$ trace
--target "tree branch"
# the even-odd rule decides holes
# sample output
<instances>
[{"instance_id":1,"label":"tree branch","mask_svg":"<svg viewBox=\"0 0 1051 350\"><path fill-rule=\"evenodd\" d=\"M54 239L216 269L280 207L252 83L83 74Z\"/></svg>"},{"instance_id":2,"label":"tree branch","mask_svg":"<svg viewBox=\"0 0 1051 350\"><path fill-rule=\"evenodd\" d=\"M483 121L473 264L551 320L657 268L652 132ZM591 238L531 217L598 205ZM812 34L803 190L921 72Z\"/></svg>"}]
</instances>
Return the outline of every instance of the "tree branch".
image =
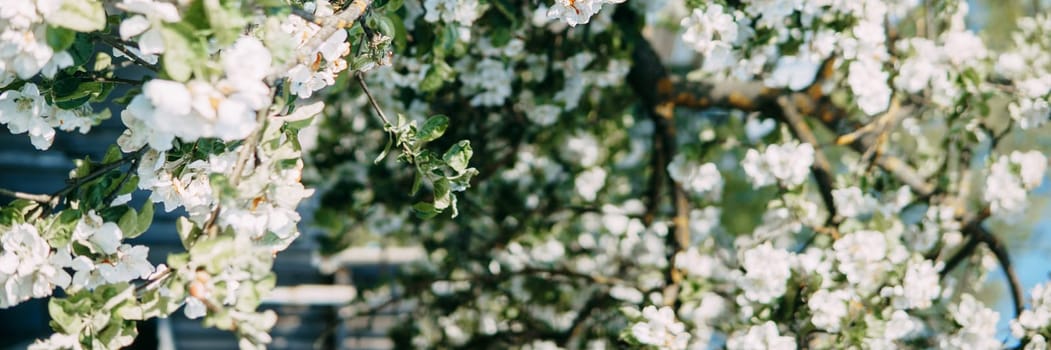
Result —
<instances>
[{"instance_id":1,"label":"tree branch","mask_svg":"<svg viewBox=\"0 0 1051 350\"><path fill-rule=\"evenodd\" d=\"M1 195L17 199L22 199L40 203L43 204L47 204L51 201L52 197L47 195L39 194L35 194L20 192L2 188L0 188L0 195Z\"/></svg>"},{"instance_id":2,"label":"tree branch","mask_svg":"<svg viewBox=\"0 0 1051 350\"><path fill-rule=\"evenodd\" d=\"M129 44L123 41L105 34L90 34L94 37L118 51L130 60L143 67L155 71L159 71L159 68L157 64L152 64L133 52L129 48Z\"/></svg>"},{"instance_id":3,"label":"tree branch","mask_svg":"<svg viewBox=\"0 0 1051 350\"><path fill-rule=\"evenodd\" d=\"M586 322L590 317L592 312L597 308L601 307L606 299L605 293L600 292L595 292L591 296L575 317L567 331L559 335L556 340L556 344L560 347L565 348L572 348L567 346L571 340L580 335L585 329Z\"/></svg>"},{"instance_id":4,"label":"tree branch","mask_svg":"<svg viewBox=\"0 0 1051 350\"><path fill-rule=\"evenodd\" d=\"M392 125L391 123L378 103L371 93L364 78L362 73L358 72L356 75L356 79L362 89L368 100L370 104L384 124L384 126Z\"/></svg>"},{"instance_id":5,"label":"tree branch","mask_svg":"<svg viewBox=\"0 0 1051 350\"><path fill-rule=\"evenodd\" d=\"M946 277L951 271L975 252L978 244L983 242L993 253L1000 265L1011 293L1016 319L1024 308L1024 298L1021 283L1011 262L1009 253L1005 244L997 237L989 232L981 223L988 217L988 209L984 211L969 221L961 231L969 237L968 242L948 260L945 266L940 273L942 278Z\"/></svg>"},{"instance_id":6,"label":"tree branch","mask_svg":"<svg viewBox=\"0 0 1051 350\"><path fill-rule=\"evenodd\" d=\"M305 43L299 47L313 50L334 34L338 30L349 28L365 11L371 4L373 0L354 0L345 8L334 15L322 18L314 18L313 22L319 25L320 29ZM311 55L301 55L295 59L286 63L285 65L273 71L272 78L285 74L298 64L310 62L317 58Z\"/></svg>"},{"instance_id":7,"label":"tree branch","mask_svg":"<svg viewBox=\"0 0 1051 350\"><path fill-rule=\"evenodd\" d=\"M234 166L229 183L231 187L237 187L241 180L247 164L255 155L255 150L262 138L270 111L269 105L257 111L256 127L246 139L247 141L239 150L238 157ZM216 223L221 212L222 208L221 203L217 203L209 218L202 227L202 231L214 236L219 232L216 229ZM273 100L276 90L272 88L269 94L271 102Z\"/></svg>"},{"instance_id":8,"label":"tree branch","mask_svg":"<svg viewBox=\"0 0 1051 350\"><path fill-rule=\"evenodd\" d=\"M1004 272L1007 283L1010 289L1015 310L1015 319L1019 316L1024 308L1024 299L1020 281L1011 263L1009 254L1006 246L1000 239L993 235L980 225L975 225L972 234L976 234L979 238L994 254L1001 266L1002 271Z\"/></svg>"},{"instance_id":9,"label":"tree branch","mask_svg":"<svg viewBox=\"0 0 1051 350\"><path fill-rule=\"evenodd\" d=\"M837 212L832 194L833 188L833 182L831 166L821 147L816 137L798 110L790 100L788 96L782 96L778 98L778 103L782 110L781 116L797 138L812 146L814 150L814 161L811 167L811 171L814 178L818 185L819 191L829 215L826 226L833 227L843 218L837 216Z\"/></svg>"},{"instance_id":10,"label":"tree branch","mask_svg":"<svg viewBox=\"0 0 1051 350\"><path fill-rule=\"evenodd\" d=\"M655 215L660 202L660 192L664 181L668 182L674 210L673 225L673 235L669 236L669 245L673 248L669 256L669 265L666 278L667 284L664 290L664 304L673 306L677 301L679 285L683 277L681 272L675 266L675 257L691 244L688 222L689 218L689 200L681 185L672 180L667 168L668 162L677 154L676 131L674 121L674 110L676 103L671 99L672 85L669 76L657 53L646 39L639 32L629 33L634 46L632 56L633 63L627 77L629 85L640 98L646 113L654 123L654 150L651 163L652 168L646 216L650 223ZM625 14L625 10L621 10L614 16Z\"/></svg>"}]
</instances>

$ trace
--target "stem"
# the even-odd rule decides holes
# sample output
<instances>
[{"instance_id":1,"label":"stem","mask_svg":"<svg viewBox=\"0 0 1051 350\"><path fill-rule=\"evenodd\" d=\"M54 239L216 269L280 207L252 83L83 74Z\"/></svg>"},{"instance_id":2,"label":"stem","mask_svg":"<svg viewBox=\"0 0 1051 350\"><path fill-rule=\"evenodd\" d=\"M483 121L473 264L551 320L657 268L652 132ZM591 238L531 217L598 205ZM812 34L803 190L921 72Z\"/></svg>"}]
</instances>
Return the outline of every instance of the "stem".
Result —
<instances>
[{"instance_id":1,"label":"stem","mask_svg":"<svg viewBox=\"0 0 1051 350\"><path fill-rule=\"evenodd\" d=\"M1011 264L1010 257L1005 244L1000 240L990 233L984 228L978 226L978 232L980 232L984 242L989 249L993 252L999 262L1004 273L1011 293L1015 311L1015 319L1021 314L1024 308L1023 294L1019 277Z\"/></svg>"},{"instance_id":2,"label":"stem","mask_svg":"<svg viewBox=\"0 0 1051 350\"><path fill-rule=\"evenodd\" d=\"M810 128L806 123L798 109L794 106L787 96L782 96L777 100L782 110L781 114L790 128L797 138L812 146L814 150L814 161L811 167L811 171L814 178L818 185L819 191L824 202L829 215L826 225L831 227L836 225L842 218L837 216L837 212L832 193L833 190L831 170L831 166L821 147L816 137Z\"/></svg>"},{"instance_id":3,"label":"stem","mask_svg":"<svg viewBox=\"0 0 1051 350\"><path fill-rule=\"evenodd\" d=\"M126 57L137 64L141 66L154 71L158 71L159 67L155 64L151 64L136 54L130 51L128 44L107 35L97 34L93 34L92 36L96 37L104 43L121 52Z\"/></svg>"},{"instance_id":4,"label":"stem","mask_svg":"<svg viewBox=\"0 0 1051 350\"><path fill-rule=\"evenodd\" d=\"M263 132L267 124L267 118L269 114L269 107L265 107L257 111L256 127L246 140L248 141L239 149L238 158L234 166L230 180L230 185L235 188L240 182L242 178L242 174L248 162L252 159L255 154L255 150L261 140ZM215 225L220 214L222 205L217 203L208 220L202 228L202 231L207 232L211 237L218 233ZM270 95L272 101L276 90L271 89Z\"/></svg>"},{"instance_id":5,"label":"stem","mask_svg":"<svg viewBox=\"0 0 1051 350\"><path fill-rule=\"evenodd\" d=\"M40 194L34 194L21 192L0 188L0 195L18 199L22 199L40 203L42 204L46 204L50 202L52 198L51 196Z\"/></svg>"},{"instance_id":6,"label":"stem","mask_svg":"<svg viewBox=\"0 0 1051 350\"><path fill-rule=\"evenodd\" d=\"M362 73L358 72L356 75L356 79L363 91L367 97L371 106L377 113L379 117L383 122L385 126L392 125L391 123L378 103L371 93L364 78Z\"/></svg>"},{"instance_id":7,"label":"stem","mask_svg":"<svg viewBox=\"0 0 1051 350\"><path fill-rule=\"evenodd\" d=\"M137 167L139 160L140 162L141 157L137 157L132 160L128 172L123 176L121 180L115 188L103 199L102 203L107 205L111 203L117 196L117 194L120 190L127 182L131 177L133 172L137 172Z\"/></svg>"}]
</instances>

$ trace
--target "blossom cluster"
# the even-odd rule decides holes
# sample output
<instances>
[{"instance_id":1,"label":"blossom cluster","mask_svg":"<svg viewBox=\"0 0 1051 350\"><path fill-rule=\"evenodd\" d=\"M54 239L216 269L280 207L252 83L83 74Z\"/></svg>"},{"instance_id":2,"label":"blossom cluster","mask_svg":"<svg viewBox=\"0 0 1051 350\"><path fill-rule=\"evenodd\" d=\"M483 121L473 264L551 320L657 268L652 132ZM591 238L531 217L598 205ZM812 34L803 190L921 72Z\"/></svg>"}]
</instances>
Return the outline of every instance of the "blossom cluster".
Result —
<instances>
[{"instance_id":1,"label":"blossom cluster","mask_svg":"<svg viewBox=\"0 0 1051 350\"><path fill-rule=\"evenodd\" d=\"M55 335L32 346L41 349L119 348L130 344L136 332L133 321L168 315L182 307L190 318L207 317L214 327L238 331L243 348L258 348L271 341L267 332L275 321L275 314L256 312L260 297L275 284L270 269L275 254L288 247L298 236L298 204L313 193L302 184L303 164L297 132L319 109L295 109L295 98L306 98L335 82L336 76L347 69L351 38L343 28L322 28L345 24L308 20L284 11L242 11L223 3L194 4L147 0L124 0L105 6L96 0L15 1L0 8L0 121L13 133L28 133L36 149L49 148L57 130L87 132L109 113L93 113L90 101L117 104L125 129L100 163L82 159L70 174L69 187L45 199L27 195L1 208L0 241L0 307L11 307L31 298L48 297L61 287L65 296L51 300L52 315L61 315ZM188 216L179 219L178 231L186 252L170 255L165 264L155 265L146 259L150 248L125 243L150 228L155 202L168 212L183 208ZM305 3L303 11L324 19L338 15L327 1ZM136 188L150 192L148 202L141 209L129 205ZM123 66L147 72L140 80L124 77ZM133 85L123 96L109 96L117 84ZM95 53L94 45L109 46ZM107 23L107 15L119 20Z\"/></svg>"},{"instance_id":2,"label":"blossom cluster","mask_svg":"<svg viewBox=\"0 0 1051 350\"><path fill-rule=\"evenodd\" d=\"M441 46L441 55L409 54L377 72L380 108L418 119L430 110L460 114L461 134L484 138L494 174L471 189L478 203L471 220L411 224L412 208L396 200L377 200L377 190L406 179L392 168L393 181L367 178L359 165L385 135L363 132L353 141L334 131L317 154L350 160L333 171L350 175L353 190L322 193L325 202L368 198L383 210L337 222L332 230L354 230L350 236L379 243L427 241L428 258L405 268L396 290L414 305L412 324L395 330L415 347L476 346L539 348L611 347L620 344L656 348L889 348L966 347L965 338L992 348L1000 316L972 295L996 259L979 247L972 258L953 257L973 248L975 223L964 213L989 207L995 221L1021 209L1046 172L1037 151L1001 156L1002 148L985 149L1001 130L990 96L1004 97L1023 76L1001 79L994 49L964 25L968 3L944 0L939 24L923 35L894 31L925 11L917 1L786 1L720 2L660 1L614 5L615 1L555 1L452 6L440 1L407 1L403 26L415 31L457 29L456 43ZM636 89L633 103L621 103L626 89L656 63L636 57L637 42L618 47L642 21L651 25L639 37L654 38L670 27L672 44L667 59L697 70L682 79L712 94L690 101L689 91L658 84L658 106L645 106ZM812 145L775 113L770 94L814 99L820 107L801 111L810 127L831 131ZM354 113L369 101L350 94L351 105L326 126L359 133L369 124ZM674 135L661 134L648 107L673 109ZM1014 332L1037 345L1047 328L1029 318ZM470 13L469 45L456 17L449 13ZM989 176L958 167L960 153L976 168L987 168ZM678 153L662 153L658 139L670 136ZM528 18L507 26L504 15L517 10ZM385 291L364 295L366 304L382 304ZM740 82L752 90L720 96ZM812 180L818 171L830 171L830 183ZM701 105L701 112L687 111L676 103ZM1032 43L1039 29L1022 29ZM682 46L697 55L679 60ZM686 192L685 205L672 190ZM1047 55L1029 48L1034 59ZM815 162L828 157L830 168Z\"/></svg>"}]
</instances>

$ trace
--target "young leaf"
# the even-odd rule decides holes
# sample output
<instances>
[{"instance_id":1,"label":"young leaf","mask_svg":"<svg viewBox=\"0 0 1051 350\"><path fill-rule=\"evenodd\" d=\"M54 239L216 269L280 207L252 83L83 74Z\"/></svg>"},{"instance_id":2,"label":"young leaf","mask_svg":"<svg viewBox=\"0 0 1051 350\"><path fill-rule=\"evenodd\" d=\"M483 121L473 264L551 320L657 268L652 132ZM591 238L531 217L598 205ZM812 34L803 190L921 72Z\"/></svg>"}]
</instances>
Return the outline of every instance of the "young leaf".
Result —
<instances>
[{"instance_id":1,"label":"young leaf","mask_svg":"<svg viewBox=\"0 0 1051 350\"><path fill-rule=\"evenodd\" d=\"M443 161L451 168L460 173L464 172L468 167L469 160L473 155L473 151L470 145L470 141L463 140L449 148L449 149L443 156Z\"/></svg>"},{"instance_id":2,"label":"young leaf","mask_svg":"<svg viewBox=\"0 0 1051 350\"><path fill-rule=\"evenodd\" d=\"M80 32L87 32L100 31L104 29L106 25L106 15L102 2L91 0L82 0L78 1L62 1L58 9L48 15L45 19L47 23L52 25L66 28Z\"/></svg>"},{"instance_id":3,"label":"young leaf","mask_svg":"<svg viewBox=\"0 0 1051 350\"><path fill-rule=\"evenodd\" d=\"M423 142L430 142L442 136L446 130L449 124L449 118L443 115L435 115L428 119L421 127L417 134L418 141Z\"/></svg>"},{"instance_id":4,"label":"young leaf","mask_svg":"<svg viewBox=\"0 0 1051 350\"><path fill-rule=\"evenodd\" d=\"M429 219L434 217L442 211L436 209L431 203L419 202L412 206L414 212L419 218L424 219Z\"/></svg>"},{"instance_id":5,"label":"young leaf","mask_svg":"<svg viewBox=\"0 0 1051 350\"><path fill-rule=\"evenodd\" d=\"M178 81L185 81L189 79L193 72L193 67L197 59L193 46L189 38L181 32L171 28L166 27L161 30L165 45L165 55L163 55L163 67L165 72L171 79Z\"/></svg>"},{"instance_id":6,"label":"young leaf","mask_svg":"<svg viewBox=\"0 0 1051 350\"><path fill-rule=\"evenodd\" d=\"M53 26L48 26L45 34L48 45L55 51L63 51L72 46L76 38L76 32L65 28Z\"/></svg>"},{"instance_id":7,"label":"young leaf","mask_svg":"<svg viewBox=\"0 0 1051 350\"><path fill-rule=\"evenodd\" d=\"M127 207L129 208L121 217L118 222L120 229L126 238L132 238L138 235L138 232L136 232L139 226L137 222L138 214L134 208Z\"/></svg>"}]
</instances>

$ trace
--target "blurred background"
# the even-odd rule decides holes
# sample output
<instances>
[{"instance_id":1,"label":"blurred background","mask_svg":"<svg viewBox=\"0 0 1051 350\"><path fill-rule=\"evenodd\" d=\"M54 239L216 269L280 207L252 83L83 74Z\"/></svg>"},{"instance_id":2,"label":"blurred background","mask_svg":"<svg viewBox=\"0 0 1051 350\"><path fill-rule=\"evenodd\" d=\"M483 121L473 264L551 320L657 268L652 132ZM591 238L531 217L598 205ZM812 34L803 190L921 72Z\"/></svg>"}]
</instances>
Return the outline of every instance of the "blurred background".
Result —
<instances>
[{"instance_id":1,"label":"blurred background","mask_svg":"<svg viewBox=\"0 0 1051 350\"><path fill-rule=\"evenodd\" d=\"M394 345L387 337L386 330L399 323L399 309L390 309L369 317L352 317L359 313L348 305L357 295L357 291L389 279L400 265L425 257L423 248L400 238L397 243L355 238L350 241L368 242L338 251L322 251L322 233L311 224L317 200L307 202L301 210L304 217L301 227L303 234L289 249L278 256L275 266L279 287L264 303L264 307L275 310L280 317L273 331L271 349L384 349ZM62 187L74 159L89 156L99 160L124 129L117 118L110 118L87 135L59 134L49 152L35 151L25 136L0 132L0 187L33 193L51 193ZM1035 285L1048 280L1051 262L1051 180L1047 178L1032 197L1026 219L1017 223L991 222L991 228L1007 242L1026 293ZM202 328L199 320L188 320L178 311L169 319L149 321L141 325L134 349L236 349L236 339L231 333ZM1051 3L1046 0L971 0L970 27L985 34L988 45L995 48L1006 43L1017 19ZM50 333L46 300L32 300L0 312L0 349L23 349L35 339L46 337ZM154 264L162 262L168 253L183 250L174 227L174 219L183 213L177 211L169 213L159 212L150 231L131 242L150 246L150 259ZM1008 338L1008 321L1013 313L1002 272L995 266L980 293L983 300L994 304L1001 315L1000 334ZM1013 149L1051 151L1051 140L1045 127L1026 132L1016 132L999 146L1005 151ZM679 61L677 34L654 31L655 43L669 61ZM149 194L136 193L133 201L141 203ZM0 204L6 203L7 198L0 198Z\"/></svg>"}]
</instances>

